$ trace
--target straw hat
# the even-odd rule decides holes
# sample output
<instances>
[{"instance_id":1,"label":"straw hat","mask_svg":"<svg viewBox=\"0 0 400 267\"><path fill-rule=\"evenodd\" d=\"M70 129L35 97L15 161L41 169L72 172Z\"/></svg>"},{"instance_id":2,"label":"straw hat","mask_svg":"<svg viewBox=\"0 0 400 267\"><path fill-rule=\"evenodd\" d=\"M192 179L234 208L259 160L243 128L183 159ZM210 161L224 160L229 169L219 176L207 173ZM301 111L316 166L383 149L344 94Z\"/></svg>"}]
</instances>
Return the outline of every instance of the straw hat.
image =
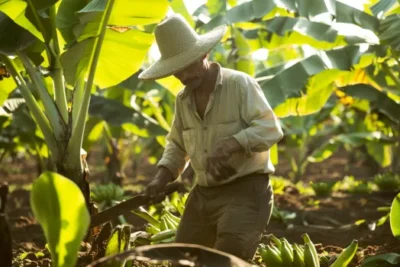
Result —
<instances>
[{"instance_id":1,"label":"straw hat","mask_svg":"<svg viewBox=\"0 0 400 267\"><path fill-rule=\"evenodd\" d=\"M166 77L172 75L188 66L192 63L200 58L211 50L214 46L220 42L225 33L226 25L220 26L205 34L199 36L195 31L180 14L174 14L158 24L155 30L155 38L161 54L161 58L144 71L139 74L139 79L144 80L152 80Z\"/></svg>"}]
</instances>

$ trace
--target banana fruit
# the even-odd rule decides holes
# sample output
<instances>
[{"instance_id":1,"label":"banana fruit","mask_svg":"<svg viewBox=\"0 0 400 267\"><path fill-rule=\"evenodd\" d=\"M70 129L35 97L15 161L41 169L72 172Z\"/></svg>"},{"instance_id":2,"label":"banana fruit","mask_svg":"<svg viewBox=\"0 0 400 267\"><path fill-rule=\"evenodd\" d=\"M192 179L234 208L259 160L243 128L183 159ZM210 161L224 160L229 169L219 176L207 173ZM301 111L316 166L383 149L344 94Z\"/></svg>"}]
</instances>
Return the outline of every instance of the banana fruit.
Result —
<instances>
[{"instance_id":1,"label":"banana fruit","mask_svg":"<svg viewBox=\"0 0 400 267\"><path fill-rule=\"evenodd\" d=\"M263 262L269 267L320 267L320 260L315 247L308 234L302 234L304 245L295 244L291 244L284 238L279 239L273 235L270 235L271 244L259 244L258 250ZM347 267L353 258L357 250L358 246L357 240L353 240L351 244L341 253L331 267Z\"/></svg>"},{"instance_id":2,"label":"banana fruit","mask_svg":"<svg viewBox=\"0 0 400 267\"><path fill-rule=\"evenodd\" d=\"M356 253L358 248L358 242L357 240L353 240L350 245L341 252L338 257L335 261L331 266L332 267L347 267L347 266L351 261Z\"/></svg>"}]
</instances>

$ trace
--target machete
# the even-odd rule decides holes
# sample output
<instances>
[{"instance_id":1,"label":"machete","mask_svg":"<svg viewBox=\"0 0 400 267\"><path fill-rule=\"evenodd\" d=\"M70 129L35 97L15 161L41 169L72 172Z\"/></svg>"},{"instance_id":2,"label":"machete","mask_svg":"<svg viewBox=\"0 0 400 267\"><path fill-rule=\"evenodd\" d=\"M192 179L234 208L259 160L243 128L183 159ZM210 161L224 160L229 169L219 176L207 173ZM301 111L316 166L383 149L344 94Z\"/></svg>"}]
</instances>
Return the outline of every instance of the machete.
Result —
<instances>
[{"instance_id":1,"label":"machete","mask_svg":"<svg viewBox=\"0 0 400 267\"><path fill-rule=\"evenodd\" d=\"M92 228L107 222L119 216L127 213L138 208L143 205L150 204L158 203L163 201L166 195L172 194L180 188L182 187L182 183L174 182L169 184L165 188L164 192L165 196L164 197L158 197L154 198L142 193L120 203L110 208L104 210L91 216L90 228Z\"/></svg>"}]
</instances>

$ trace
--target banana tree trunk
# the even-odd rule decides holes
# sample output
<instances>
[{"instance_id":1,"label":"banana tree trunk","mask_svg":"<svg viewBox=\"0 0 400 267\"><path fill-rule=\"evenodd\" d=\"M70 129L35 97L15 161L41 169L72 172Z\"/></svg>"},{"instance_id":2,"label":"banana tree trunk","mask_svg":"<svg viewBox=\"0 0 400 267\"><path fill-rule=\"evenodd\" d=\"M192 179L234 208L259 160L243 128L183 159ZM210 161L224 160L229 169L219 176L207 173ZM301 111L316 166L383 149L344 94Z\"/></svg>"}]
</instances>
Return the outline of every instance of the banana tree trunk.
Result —
<instances>
[{"instance_id":1,"label":"banana tree trunk","mask_svg":"<svg viewBox=\"0 0 400 267\"><path fill-rule=\"evenodd\" d=\"M64 162L58 162L56 163L57 171L58 173L72 180L78 185L81 190L83 194L90 214L93 214L93 209L94 207L92 201L91 203L90 194L89 175L89 171L88 167L80 168L66 166ZM84 164L82 165L87 166L86 160L84 159L83 158Z\"/></svg>"}]
</instances>

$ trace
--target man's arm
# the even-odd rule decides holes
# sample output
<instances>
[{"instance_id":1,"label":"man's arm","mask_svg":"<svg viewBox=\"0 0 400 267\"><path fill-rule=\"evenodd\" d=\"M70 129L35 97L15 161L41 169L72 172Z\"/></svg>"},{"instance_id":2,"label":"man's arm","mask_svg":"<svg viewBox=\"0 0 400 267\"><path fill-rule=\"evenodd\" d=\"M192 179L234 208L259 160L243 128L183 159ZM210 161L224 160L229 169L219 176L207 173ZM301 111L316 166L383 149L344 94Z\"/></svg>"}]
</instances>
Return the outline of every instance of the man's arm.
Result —
<instances>
[{"instance_id":1,"label":"man's arm","mask_svg":"<svg viewBox=\"0 0 400 267\"><path fill-rule=\"evenodd\" d=\"M170 132L167 136L167 144L163 153L162 157L158 163L158 171L155 177L149 184L146 189L146 192L150 195L157 195L162 191L166 184L173 181L177 178L184 167L186 162L185 158L187 153L184 149L183 139L182 134L182 125L180 115L178 109L178 103L176 103L175 108L175 114Z\"/></svg>"},{"instance_id":2,"label":"man's arm","mask_svg":"<svg viewBox=\"0 0 400 267\"><path fill-rule=\"evenodd\" d=\"M184 148L183 135L182 137L183 128L180 115L178 108L178 99L176 99L175 114L171 128L170 133L166 136L167 143L161 159L160 160L157 165L160 168L167 168L172 175L172 180L175 180L183 169L186 162L185 158L187 154ZM164 171L161 172L165 173Z\"/></svg>"},{"instance_id":3,"label":"man's arm","mask_svg":"<svg viewBox=\"0 0 400 267\"><path fill-rule=\"evenodd\" d=\"M236 142L230 140L230 152L235 152L243 150L247 156L251 156L253 152L261 152L269 150L272 146L281 140L283 136L283 132L278 119L272 109L259 85L252 77L245 75L238 77L237 85L240 87L241 98L240 105L240 110L242 118L249 126L233 136Z\"/></svg>"}]
</instances>

